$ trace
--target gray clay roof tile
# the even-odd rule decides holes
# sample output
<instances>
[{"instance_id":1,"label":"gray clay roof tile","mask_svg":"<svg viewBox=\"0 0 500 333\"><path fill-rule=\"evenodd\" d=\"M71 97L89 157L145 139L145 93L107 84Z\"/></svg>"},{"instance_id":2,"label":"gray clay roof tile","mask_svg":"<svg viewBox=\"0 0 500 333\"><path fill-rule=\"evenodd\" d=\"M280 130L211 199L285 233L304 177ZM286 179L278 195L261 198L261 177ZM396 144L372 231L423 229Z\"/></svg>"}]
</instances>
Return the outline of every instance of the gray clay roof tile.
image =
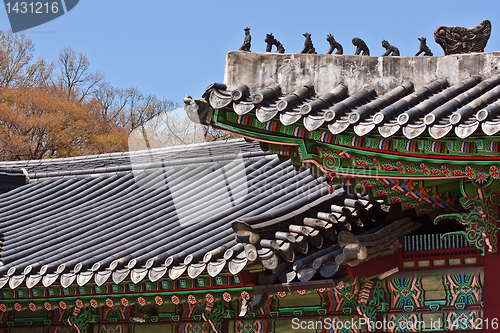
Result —
<instances>
[{"instance_id":1,"label":"gray clay roof tile","mask_svg":"<svg viewBox=\"0 0 500 333\"><path fill-rule=\"evenodd\" d=\"M376 129L384 137L390 137L400 132L410 140L423 135L427 131L432 138L439 139L449 134L453 130L456 136L462 139L469 137L480 128L485 135L493 135L500 131L500 110L497 106L500 102L500 74L488 77L473 76L458 83L450 86L446 79L434 81L415 91L412 82L406 81L389 92L380 96L372 89L368 87L357 91L349 91L341 84L329 92L322 94L316 93L300 98L293 94L283 95L279 87L272 87L279 93L269 94L267 90L250 92L254 97L265 95L269 97L263 102L258 98L253 98L253 103L247 101L243 108L240 101L233 101L225 85L210 85L204 96L208 96L213 109L218 109L229 106L240 116L253 112L260 122L267 122L274 118L278 119L283 125L288 126L302 121L307 130L313 131L325 126L332 134L339 134L351 128L357 135L364 136ZM288 100L293 100L293 103L283 103Z\"/></svg>"},{"instance_id":2,"label":"gray clay roof tile","mask_svg":"<svg viewBox=\"0 0 500 333\"><path fill-rule=\"evenodd\" d=\"M311 279L314 268L300 266L296 273L288 271L295 260L295 253L306 252L310 255L318 251L315 246L331 247L336 232L330 221L319 223L326 228L304 226L297 229L299 233L289 232L289 225L302 225L303 217L315 217L321 211L329 211L332 204L351 207L348 215L338 214L330 218L342 228L346 228L357 219L375 219L376 211L366 212L364 207L380 208L379 203L354 198L350 200L341 188L330 194L325 179L312 177L308 169L295 170L290 161L283 162L276 156L261 150L258 143L241 140L224 141L143 151L35 161L0 162L0 185L19 180L16 188L0 195L0 288L8 284L13 290L24 282L29 288L41 283L47 287L57 282L63 285L94 283L100 285L110 281L119 283L127 279L138 282L146 278L155 281L163 277L177 278L185 273L194 278L206 270L213 277L226 268L234 275L257 258L270 273L278 255L282 257L281 269L264 278L269 283L281 276L282 281ZM236 226L243 226L265 241L245 245L236 243L250 238L239 233ZM284 260L291 260L288 267ZM292 247L289 240L296 242Z\"/></svg>"}]
</instances>

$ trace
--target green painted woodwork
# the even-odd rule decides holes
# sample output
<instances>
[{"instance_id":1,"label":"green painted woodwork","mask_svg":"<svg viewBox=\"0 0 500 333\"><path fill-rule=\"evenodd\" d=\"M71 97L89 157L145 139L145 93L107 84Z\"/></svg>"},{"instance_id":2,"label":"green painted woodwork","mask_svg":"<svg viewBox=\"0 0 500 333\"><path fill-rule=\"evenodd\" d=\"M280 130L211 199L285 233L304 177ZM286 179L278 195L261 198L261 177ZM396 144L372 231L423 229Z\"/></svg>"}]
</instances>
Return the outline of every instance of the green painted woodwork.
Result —
<instances>
[{"instance_id":1,"label":"green painted woodwork","mask_svg":"<svg viewBox=\"0 0 500 333\"><path fill-rule=\"evenodd\" d=\"M91 323L95 323L99 320L99 316L95 310L90 307L86 307L82 308L75 307L72 314L67 321L70 326L76 329L81 333L87 333L88 325Z\"/></svg>"},{"instance_id":2,"label":"green painted woodwork","mask_svg":"<svg viewBox=\"0 0 500 333\"><path fill-rule=\"evenodd\" d=\"M174 324L165 323L162 323L158 324L142 324L144 325L138 324L134 325L134 333L173 333L174 331Z\"/></svg>"},{"instance_id":3,"label":"green painted woodwork","mask_svg":"<svg viewBox=\"0 0 500 333\"><path fill-rule=\"evenodd\" d=\"M466 226L466 230L448 233L442 236L444 237L451 235L460 235L464 237L471 243L475 245L481 252L483 256L486 251L493 253L497 251L497 242L498 228L497 223L498 219L499 191L485 189L481 186L476 188L478 193L474 196L467 196L459 199L464 208L470 211L466 213L444 214L437 217L434 221L435 224L447 219L454 219ZM471 185L462 185L462 192L465 194L470 191Z\"/></svg>"},{"instance_id":4,"label":"green painted woodwork","mask_svg":"<svg viewBox=\"0 0 500 333\"><path fill-rule=\"evenodd\" d=\"M340 134L332 135L325 125L313 132L309 132L299 123L288 126L281 124L279 120L273 119L265 124L258 121L253 113L239 116L229 107L214 112L214 126L251 138L266 142L274 145L273 152L290 156L295 166L299 163L311 167L314 175L326 174L332 184L337 183L352 187L355 192L363 193L368 187L372 197L386 197L387 204L400 203L403 209L414 209L418 215L429 215L433 217L445 213L435 221L452 218L466 225L466 231L461 233L484 253L485 249L494 253L497 249L497 228L496 224L498 200L493 192L488 192L487 202L494 202L480 209L489 209L488 217L474 211L477 199L463 198L460 202L465 209L473 208L471 213L463 213L458 201L461 196L457 181L470 180L476 184L500 191L500 173L499 136L487 137L478 133L464 140L452 137L435 140L425 134L414 140L409 140L399 134L386 139L374 132L364 137L357 136L350 128ZM387 184L420 180L427 183L423 186L416 186L403 193L396 187L388 187ZM294 146L296 151L292 152L289 146ZM430 180L436 181L431 186Z\"/></svg>"},{"instance_id":5,"label":"green painted woodwork","mask_svg":"<svg viewBox=\"0 0 500 333\"><path fill-rule=\"evenodd\" d=\"M475 305L479 305L482 303L483 295L483 288L482 275L480 275L471 273L465 274L443 276L443 280L446 290L446 296L447 304L452 305L457 309L462 309L468 306Z\"/></svg>"},{"instance_id":6,"label":"green painted woodwork","mask_svg":"<svg viewBox=\"0 0 500 333\"><path fill-rule=\"evenodd\" d=\"M425 305L431 304L438 300L446 300L446 293L445 289L443 285L443 278L438 275L431 275L429 276L423 276L421 280L421 284L424 291L425 289L425 302L424 300Z\"/></svg>"},{"instance_id":7,"label":"green painted woodwork","mask_svg":"<svg viewBox=\"0 0 500 333\"><path fill-rule=\"evenodd\" d=\"M313 307L315 306L319 308L321 305L321 297L315 292L302 295L296 293L288 294L286 297L278 299L279 310L286 308L296 308L299 303L303 307Z\"/></svg>"},{"instance_id":8,"label":"green painted woodwork","mask_svg":"<svg viewBox=\"0 0 500 333\"><path fill-rule=\"evenodd\" d=\"M227 307L224 301L218 301L214 303L216 304L207 303L205 311L203 313L202 318L209 323L214 331L218 332L222 332L222 321Z\"/></svg>"},{"instance_id":9,"label":"green painted woodwork","mask_svg":"<svg viewBox=\"0 0 500 333\"><path fill-rule=\"evenodd\" d=\"M293 329L293 323L291 319L286 319L288 320L275 320L274 325L274 331L272 332L279 333L294 333L297 331ZM314 324L313 326L311 326L311 329L307 329L308 332L320 332L315 328L313 328ZM315 321L318 319L314 318L315 319L311 318L311 321Z\"/></svg>"},{"instance_id":10,"label":"green painted woodwork","mask_svg":"<svg viewBox=\"0 0 500 333\"><path fill-rule=\"evenodd\" d=\"M326 318L340 322L362 318L375 320L380 313L403 329L403 321L420 320L429 321L429 312L435 318L474 318L481 315L483 292L483 268L460 269L440 271L397 273L381 281L374 279L341 280L332 288L307 289L290 291L286 289L269 295L268 303L262 308L249 313L243 318L238 317L243 298L250 300L255 296L250 288L226 287L218 289L161 291L162 282L157 284L159 288L150 292L113 294L112 287L103 286L107 293L88 295L88 298L69 296L46 297L42 299L28 298L22 299L14 298L10 304L5 300L0 301L0 329L9 325L16 327L30 323L34 326L56 326L69 328L69 323L83 330L92 322L97 332L135 332L163 328L168 332L184 332L195 333L221 331L227 325L236 333L290 331L293 317L303 320L320 321ZM367 332L368 327L357 329L339 330L345 333Z\"/></svg>"},{"instance_id":11,"label":"green painted woodwork","mask_svg":"<svg viewBox=\"0 0 500 333\"><path fill-rule=\"evenodd\" d=\"M406 153L425 154L437 156L444 155L471 156L483 155L497 158L498 147L498 139L481 135L463 140L446 138L436 141L428 136L414 140L409 140L405 137L396 135L388 139L374 133L363 137L359 137L349 129L341 134L332 135L325 126L313 132L309 132L300 124L285 126L278 121L272 120L265 124L260 123L253 114L238 116L229 108L214 111L214 125L241 134L248 134L260 139L267 139L271 136L282 139L275 142L294 142L289 140L294 138L321 143L372 149L378 149L382 151L398 151Z\"/></svg>"},{"instance_id":12,"label":"green painted woodwork","mask_svg":"<svg viewBox=\"0 0 500 333\"><path fill-rule=\"evenodd\" d=\"M373 323L377 320L377 314L387 312L389 308L389 304L386 299L386 294L383 288L383 284L381 280L374 282L370 280L371 286L375 285L372 291L372 295L368 302L364 303L358 302L357 312L364 318L368 321L367 327L370 332L374 332L376 328ZM367 289L370 290L370 288Z\"/></svg>"},{"instance_id":13,"label":"green painted woodwork","mask_svg":"<svg viewBox=\"0 0 500 333\"><path fill-rule=\"evenodd\" d=\"M460 310L471 309L482 307L483 293L483 283L484 273L482 268L471 268L467 269L461 268L459 269L447 270L437 273L430 271L423 273L399 273L386 279L384 288L390 298L390 309L408 312L427 311L437 312L452 309Z\"/></svg>"},{"instance_id":14,"label":"green painted woodwork","mask_svg":"<svg viewBox=\"0 0 500 333\"><path fill-rule=\"evenodd\" d=\"M474 311L465 311L451 312L445 313L443 323L443 329L446 331L475 330L481 329L481 324L483 318L481 309Z\"/></svg>"},{"instance_id":15,"label":"green painted woodwork","mask_svg":"<svg viewBox=\"0 0 500 333\"><path fill-rule=\"evenodd\" d=\"M500 175L496 166L491 164L494 159L500 162L499 155L495 152L490 153L486 151L491 145L482 138L466 140L471 147L462 152L456 152L463 145L464 141L457 141L443 140L440 149L444 150L440 153L429 151L436 147L434 140L427 141L421 140L414 144L409 140L401 138L393 138L389 141L379 136L358 138L352 133L341 134L334 136L330 135L328 143L317 139L322 135L305 135L305 130L299 125L288 126L287 130L266 125L273 130L268 130L251 115L240 117L236 115L229 109L215 111L214 125L229 131L248 137L286 147L290 145L296 146L298 150L297 154L301 159L302 164L313 168L313 174L333 172L334 177L347 177L351 176L375 179L384 177L390 179L428 179L435 178L440 180L465 178L482 180L490 177L498 179ZM322 150L333 153L322 157ZM484 158L476 157L482 152L486 153ZM280 153L279 148L271 151Z\"/></svg>"}]
</instances>

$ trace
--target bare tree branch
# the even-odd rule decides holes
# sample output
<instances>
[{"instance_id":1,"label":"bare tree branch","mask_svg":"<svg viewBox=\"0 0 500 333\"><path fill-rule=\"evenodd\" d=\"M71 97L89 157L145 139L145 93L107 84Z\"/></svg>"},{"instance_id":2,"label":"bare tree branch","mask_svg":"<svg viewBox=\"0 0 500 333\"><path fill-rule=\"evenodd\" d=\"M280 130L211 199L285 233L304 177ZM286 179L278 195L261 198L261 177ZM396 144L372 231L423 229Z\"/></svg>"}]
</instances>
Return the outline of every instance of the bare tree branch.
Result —
<instances>
[{"instance_id":1,"label":"bare tree branch","mask_svg":"<svg viewBox=\"0 0 500 333\"><path fill-rule=\"evenodd\" d=\"M68 98L77 100L81 103L88 96L93 93L98 86L98 84L104 80L104 76L98 72L91 72L89 68L90 67L90 63L86 55L81 52L78 55L71 47L66 47L60 52L58 61L60 74L56 79L57 86L67 93Z\"/></svg>"},{"instance_id":2,"label":"bare tree branch","mask_svg":"<svg viewBox=\"0 0 500 333\"><path fill-rule=\"evenodd\" d=\"M53 67L52 63L46 63L42 58L32 63L33 55L35 48L31 40L23 34L15 34L10 31L6 32L0 29L0 87L24 87L43 86L47 84L52 73Z\"/></svg>"}]
</instances>

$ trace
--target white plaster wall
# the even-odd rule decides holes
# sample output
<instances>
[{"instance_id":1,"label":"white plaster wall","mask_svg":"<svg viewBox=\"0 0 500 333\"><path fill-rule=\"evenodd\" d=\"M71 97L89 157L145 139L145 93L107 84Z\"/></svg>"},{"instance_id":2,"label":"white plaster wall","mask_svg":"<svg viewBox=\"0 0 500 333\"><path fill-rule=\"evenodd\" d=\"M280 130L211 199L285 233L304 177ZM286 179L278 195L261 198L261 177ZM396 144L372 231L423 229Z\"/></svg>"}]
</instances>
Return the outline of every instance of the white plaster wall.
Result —
<instances>
[{"instance_id":1,"label":"white plaster wall","mask_svg":"<svg viewBox=\"0 0 500 333\"><path fill-rule=\"evenodd\" d=\"M455 84L473 75L479 75L485 78L500 73L500 52L488 53L483 53L430 57L373 57L348 55L302 54L254 53L252 52L235 51L227 53L224 83L232 90L244 84L248 85L252 94L274 84L280 84L283 94L288 94L305 84L314 84L317 93L321 94L327 92L342 82L346 84L350 92L355 92L365 87L373 88L381 95L406 80L412 81L417 89L435 80L447 78L450 84Z\"/></svg>"}]
</instances>

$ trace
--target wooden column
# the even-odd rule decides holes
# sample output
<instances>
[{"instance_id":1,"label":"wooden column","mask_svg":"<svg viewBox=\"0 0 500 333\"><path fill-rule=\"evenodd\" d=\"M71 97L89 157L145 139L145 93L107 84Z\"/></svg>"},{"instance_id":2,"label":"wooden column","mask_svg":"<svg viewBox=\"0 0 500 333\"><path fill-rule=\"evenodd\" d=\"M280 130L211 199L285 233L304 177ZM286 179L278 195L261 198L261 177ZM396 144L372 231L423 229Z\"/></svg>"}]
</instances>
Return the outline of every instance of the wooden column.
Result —
<instances>
[{"instance_id":1,"label":"wooden column","mask_svg":"<svg viewBox=\"0 0 500 333\"><path fill-rule=\"evenodd\" d=\"M484 259L484 291L483 295L484 299L483 318L483 332L498 332L498 327L496 327L496 331L492 326L492 322L493 318L497 324L500 319L500 285L499 281L500 277L500 254L498 251L495 253L486 252Z\"/></svg>"}]
</instances>

